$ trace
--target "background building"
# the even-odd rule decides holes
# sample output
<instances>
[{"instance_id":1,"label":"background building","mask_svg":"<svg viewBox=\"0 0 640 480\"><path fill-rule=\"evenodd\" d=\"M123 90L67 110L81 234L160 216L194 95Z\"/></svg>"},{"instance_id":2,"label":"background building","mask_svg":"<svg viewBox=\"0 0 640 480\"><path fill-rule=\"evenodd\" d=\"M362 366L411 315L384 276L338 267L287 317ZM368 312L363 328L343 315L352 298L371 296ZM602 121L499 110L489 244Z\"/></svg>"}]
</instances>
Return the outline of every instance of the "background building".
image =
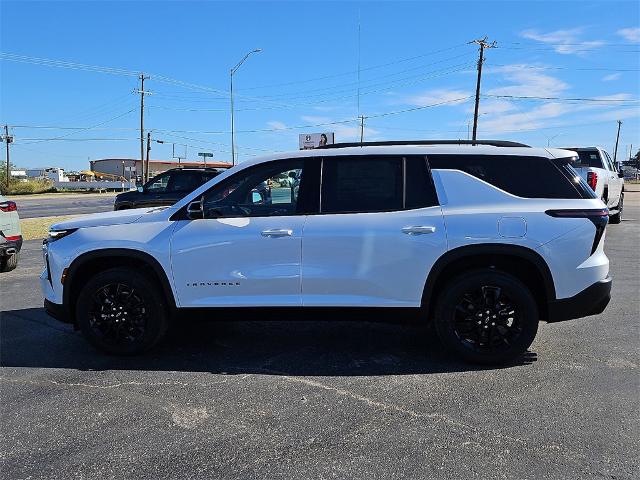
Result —
<instances>
[{"instance_id":1,"label":"background building","mask_svg":"<svg viewBox=\"0 0 640 480\"><path fill-rule=\"evenodd\" d=\"M143 172L142 160L136 159L113 158L90 160L90 170L98 174L104 174L109 176L124 177L125 180L134 179L138 176L142 176ZM153 160L149 160L149 178L170 169L175 168L202 167L204 166L218 168L229 168L232 164L224 162L197 162Z\"/></svg>"}]
</instances>

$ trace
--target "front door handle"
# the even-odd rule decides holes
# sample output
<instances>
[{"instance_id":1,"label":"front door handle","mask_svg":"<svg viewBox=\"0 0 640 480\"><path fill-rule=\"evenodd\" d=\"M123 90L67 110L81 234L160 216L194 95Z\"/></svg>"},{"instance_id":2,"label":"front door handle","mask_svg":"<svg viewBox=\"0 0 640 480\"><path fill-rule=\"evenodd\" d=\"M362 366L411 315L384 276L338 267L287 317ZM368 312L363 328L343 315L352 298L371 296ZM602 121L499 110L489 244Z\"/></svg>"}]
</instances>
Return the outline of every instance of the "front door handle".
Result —
<instances>
[{"instance_id":1,"label":"front door handle","mask_svg":"<svg viewBox=\"0 0 640 480\"><path fill-rule=\"evenodd\" d=\"M402 227L402 232L409 235L419 235L426 234L435 233L436 229L434 226L408 226L403 228Z\"/></svg>"},{"instance_id":2,"label":"front door handle","mask_svg":"<svg viewBox=\"0 0 640 480\"><path fill-rule=\"evenodd\" d=\"M279 237L292 236L293 232L291 229L268 229L270 230L265 230L261 232L261 235L265 237Z\"/></svg>"}]
</instances>

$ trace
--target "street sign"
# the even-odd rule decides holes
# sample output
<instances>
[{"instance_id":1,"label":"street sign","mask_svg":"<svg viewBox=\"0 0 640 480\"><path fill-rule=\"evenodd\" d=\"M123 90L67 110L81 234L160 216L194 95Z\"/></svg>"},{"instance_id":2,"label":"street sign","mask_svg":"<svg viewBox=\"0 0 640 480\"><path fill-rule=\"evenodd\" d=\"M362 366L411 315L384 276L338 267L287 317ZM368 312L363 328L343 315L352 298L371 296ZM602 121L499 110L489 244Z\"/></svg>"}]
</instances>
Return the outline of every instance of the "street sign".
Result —
<instances>
[{"instance_id":1,"label":"street sign","mask_svg":"<svg viewBox=\"0 0 640 480\"><path fill-rule=\"evenodd\" d=\"M198 153L198 156L207 157L212 157L214 156L213 153L209 152L202 152Z\"/></svg>"}]
</instances>

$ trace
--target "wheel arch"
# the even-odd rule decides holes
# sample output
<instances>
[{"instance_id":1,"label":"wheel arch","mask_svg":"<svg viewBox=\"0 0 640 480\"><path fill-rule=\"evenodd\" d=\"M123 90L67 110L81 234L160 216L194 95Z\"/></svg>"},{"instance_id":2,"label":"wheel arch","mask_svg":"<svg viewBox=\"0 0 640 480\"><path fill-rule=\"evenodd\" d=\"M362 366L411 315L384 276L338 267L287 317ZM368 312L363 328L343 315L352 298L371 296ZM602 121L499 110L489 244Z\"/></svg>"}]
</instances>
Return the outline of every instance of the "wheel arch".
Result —
<instances>
[{"instance_id":1,"label":"wheel arch","mask_svg":"<svg viewBox=\"0 0 640 480\"><path fill-rule=\"evenodd\" d=\"M176 310L176 301L167 275L158 260L148 253L128 248L107 248L87 252L77 257L67 269L66 278L63 290L63 304L68 312L71 319L75 319L75 304L81 288L90 276L110 268L119 267L125 267L134 268L145 273L158 284L167 300L169 306L172 310Z\"/></svg>"},{"instance_id":2,"label":"wheel arch","mask_svg":"<svg viewBox=\"0 0 640 480\"><path fill-rule=\"evenodd\" d=\"M532 291L537 303L541 319L548 319L548 304L556 298L553 278L546 262L538 253L529 248L521 246L500 244L469 245L456 248L443 254L434 264L426 280L423 292L421 304L427 311L427 318L432 318L434 307L440 291L450 279L466 271L477 268L495 268L510 274L522 281Z\"/></svg>"}]
</instances>

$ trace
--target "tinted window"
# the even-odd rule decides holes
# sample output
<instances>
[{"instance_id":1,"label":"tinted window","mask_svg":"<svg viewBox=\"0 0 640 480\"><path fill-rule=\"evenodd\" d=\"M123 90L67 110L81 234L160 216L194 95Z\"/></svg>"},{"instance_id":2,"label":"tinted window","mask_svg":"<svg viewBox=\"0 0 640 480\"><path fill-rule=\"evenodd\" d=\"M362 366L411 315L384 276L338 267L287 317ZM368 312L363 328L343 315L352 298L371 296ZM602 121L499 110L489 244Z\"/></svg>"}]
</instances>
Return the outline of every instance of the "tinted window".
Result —
<instances>
[{"instance_id":1,"label":"tinted window","mask_svg":"<svg viewBox=\"0 0 640 480\"><path fill-rule=\"evenodd\" d=\"M581 150L577 152L578 156L578 160L572 165L577 168L589 167L598 168L608 168L605 167L598 151L596 150ZM567 150L576 150L570 148Z\"/></svg>"},{"instance_id":2,"label":"tinted window","mask_svg":"<svg viewBox=\"0 0 640 480\"><path fill-rule=\"evenodd\" d=\"M422 156L409 156L405 158L405 167L406 171L405 176L405 209L411 209L427 207L437 205L438 202L434 186L429 172L426 158Z\"/></svg>"},{"instance_id":3,"label":"tinted window","mask_svg":"<svg viewBox=\"0 0 640 480\"><path fill-rule=\"evenodd\" d=\"M573 181L569 180L565 174L548 159L541 157L477 155L429 155L429 162L432 169L455 169L463 171L514 195L527 198L583 198Z\"/></svg>"},{"instance_id":4,"label":"tinted window","mask_svg":"<svg viewBox=\"0 0 640 480\"><path fill-rule=\"evenodd\" d=\"M381 156L347 156L343 157L327 157L323 160L322 171L321 213L327 213L369 212L399 210L403 209L403 170L401 157Z\"/></svg>"},{"instance_id":5,"label":"tinted window","mask_svg":"<svg viewBox=\"0 0 640 480\"><path fill-rule=\"evenodd\" d=\"M144 188L149 191L155 193L162 193L166 191L167 187L170 177L170 173L165 173L157 176L152 179L146 184Z\"/></svg>"},{"instance_id":6,"label":"tinted window","mask_svg":"<svg viewBox=\"0 0 640 480\"><path fill-rule=\"evenodd\" d=\"M183 193L187 193L192 191L202 184L202 173L198 171L183 171L181 172L173 172L167 188L167 192Z\"/></svg>"},{"instance_id":7,"label":"tinted window","mask_svg":"<svg viewBox=\"0 0 640 480\"><path fill-rule=\"evenodd\" d=\"M271 162L255 166L242 171L215 186L204 195L204 218L235 217L278 216L294 215L298 213L298 199L302 192L304 177L304 160L293 160Z\"/></svg>"}]
</instances>

